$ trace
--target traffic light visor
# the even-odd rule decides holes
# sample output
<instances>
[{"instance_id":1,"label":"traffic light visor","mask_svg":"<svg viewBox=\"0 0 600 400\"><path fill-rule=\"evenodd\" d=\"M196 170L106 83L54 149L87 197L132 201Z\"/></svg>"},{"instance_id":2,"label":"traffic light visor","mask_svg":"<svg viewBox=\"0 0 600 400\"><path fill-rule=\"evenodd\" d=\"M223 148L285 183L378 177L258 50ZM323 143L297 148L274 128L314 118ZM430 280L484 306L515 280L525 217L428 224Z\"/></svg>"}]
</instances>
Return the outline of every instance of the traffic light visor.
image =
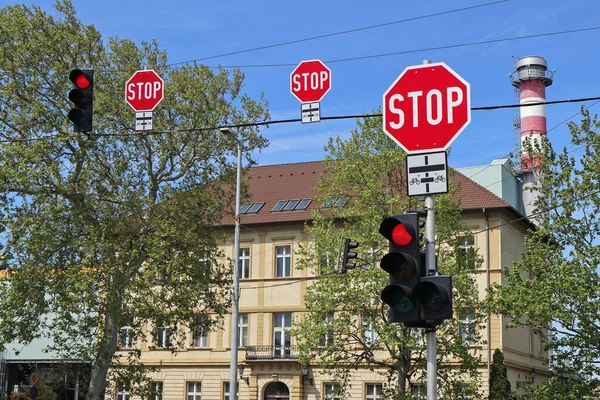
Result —
<instances>
[{"instance_id":1,"label":"traffic light visor","mask_svg":"<svg viewBox=\"0 0 600 400\"><path fill-rule=\"evenodd\" d=\"M382 291L381 298L384 303L389 305L394 311L402 313L406 313L410 311L414 308L414 304L411 298L411 289L397 285L389 285Z\"/></svg>"},{"instance_id":2,"label":"traffic light visor","mask_svg":"<svg viewBox=\"0 0 600 400\"><path fill-rule=\"evenodd\" d=\"M414 227L405 224L396 217L388 217L383 220L380 226L379 232L387 239L391 241L395 244L399 246L403 247L407 246L412 243L415 238L416 234L414 231Z\"/></svg>"},{"instance_id":3,"label":"traffic light visor","mask_svg":"<svg viewBox=\"0 0 600 400\"><path fill-rule=\"evenodd\" d=\"M71 81L76 87L80 89L84 89L88 88L91 84L91 80L92 78L82 71L78 69L75 69L70 72L69 77Z\"/></svg>"}]
</instances>

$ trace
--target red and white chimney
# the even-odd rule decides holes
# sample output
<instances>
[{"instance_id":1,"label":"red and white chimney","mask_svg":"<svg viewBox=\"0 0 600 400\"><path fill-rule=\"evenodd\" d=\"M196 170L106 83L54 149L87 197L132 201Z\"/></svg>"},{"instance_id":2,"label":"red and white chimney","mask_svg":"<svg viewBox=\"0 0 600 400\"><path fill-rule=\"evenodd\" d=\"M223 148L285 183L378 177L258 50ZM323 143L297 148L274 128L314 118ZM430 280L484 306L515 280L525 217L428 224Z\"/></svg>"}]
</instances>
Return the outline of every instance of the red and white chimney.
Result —
<instances>
[{"instance_id":1,"label":"red and white chimney","mask_svg":"<svg viewBox=\"0 0 600 400\"><path fill-rule=\"evenodd\" d=\"M521 147L522 151L521 164L523 183L523 191L522 195L525 215L530 217L534 212L534 202L539 195L536 171L541 159L535 154L529 154L525 146L526 140L530 140L531 145L535 147L536 143L540 142L541 135L547 135L546 104L527 106L527 104L546 102L546 87L553 83L553 73L547 69L547 61L541 56L527 56L518 59L515 65L515 70L511 75L512 85L518 88L520 92L520 104L525 106L520 108ZM535 216L529 219L536 220Z\"/></svg>"}]
</instances>

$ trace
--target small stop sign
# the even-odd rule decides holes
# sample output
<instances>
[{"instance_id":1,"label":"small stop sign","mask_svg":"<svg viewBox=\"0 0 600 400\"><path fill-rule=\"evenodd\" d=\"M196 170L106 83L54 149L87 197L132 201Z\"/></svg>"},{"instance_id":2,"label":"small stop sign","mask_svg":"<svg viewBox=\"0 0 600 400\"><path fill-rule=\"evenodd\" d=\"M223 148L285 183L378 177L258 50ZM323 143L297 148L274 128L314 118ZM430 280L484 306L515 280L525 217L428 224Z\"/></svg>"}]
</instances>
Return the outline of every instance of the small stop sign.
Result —
<instances>
[{"instance_id":1,"label":"small stop sign","mask_svg":"<svg viewBox=\"0 0 600 400\"><path fill-rule=\"evenodd\" d=\"M132 76L126 83L125 97L128 104L136 111L152 111L162 100L164 96L164 83L161 77L153 70L140 70L135 72Z\"/></svg>"},{"instance_id":2,"label":"small stop sign","mask_svg":"<svg viewBox=\"0 0 600 400\"><path fill-rule=\"evenodd\" d=\"M302 61L294 70L290 75L291 93L299 100L304 103L320 101L331 88L331 72L329 68L319 60L310 60L306 61Z\"/></svg>"},{"instance_id":3,"label":"small stop sign","mask_svg":"<svg viewBox=\"0 0 600 400\"><path fill-rule=\"evenodd\" d=\"M407 67L398 77L383 95L383 129L393 139L408 153L417 153L431 151L446 150L470 122L470 86L465 80L444 63L434 63L422 65Z\"/></svg>"}]
</instances>

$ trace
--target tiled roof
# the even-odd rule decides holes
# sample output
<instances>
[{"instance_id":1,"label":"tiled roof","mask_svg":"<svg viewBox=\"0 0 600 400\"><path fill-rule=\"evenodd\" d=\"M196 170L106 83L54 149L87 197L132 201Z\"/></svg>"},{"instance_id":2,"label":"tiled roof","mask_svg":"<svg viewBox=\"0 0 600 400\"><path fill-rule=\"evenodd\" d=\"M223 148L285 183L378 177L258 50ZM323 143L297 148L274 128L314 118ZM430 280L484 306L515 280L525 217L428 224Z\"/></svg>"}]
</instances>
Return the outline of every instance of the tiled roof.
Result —
<instances>
[{"instance_id":1,"label":"tiled roof","mask_svg":"<svg viewBox=\"0 0 600 400\"><path fill-rule=\"evenodd\" d=\"M250 178L248 184L248 191L251 202L266 202L257 214L241 214L241 224L292 222L301 222L311 219L311 212L316 206L314 201L304 210L270 212L279 200L286 200L308 198L314 198L317 194L316 188L320 177L327 172L322 161L297 163L257 166L249 168ZM454 171L453 183L461 185L456 196L463 210L487 208L511 208L510 204L457 171ZM234 225L234 218L226 217L223 221L223 225ZM249 202L244 200L241 204Z\"/></svg>"}]
</instances>

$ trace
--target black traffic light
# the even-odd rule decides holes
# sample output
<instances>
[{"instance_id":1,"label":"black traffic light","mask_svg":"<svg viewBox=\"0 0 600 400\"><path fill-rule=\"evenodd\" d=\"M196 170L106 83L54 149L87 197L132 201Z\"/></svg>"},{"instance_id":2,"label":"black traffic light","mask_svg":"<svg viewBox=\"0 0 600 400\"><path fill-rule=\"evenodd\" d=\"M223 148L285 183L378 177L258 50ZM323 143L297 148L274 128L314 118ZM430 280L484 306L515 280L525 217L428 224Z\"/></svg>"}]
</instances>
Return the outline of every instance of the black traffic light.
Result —
<instances>
[{"instance_id":1,"label":"black traffic light","mask_svg":"<svg viewBox=\"0 0 600 400\"><path fill-rule=\"evenodd\" d=\"M383 291L381 295L382 301L390 306L390 321L407 323L420 321L419 308L413 293L425 271L425 266L421 259L419 237L419 218L417 213L407 213L392 216L384 219L381 224L379 231L389 242L389 253L383 256L380 265L390 276L390 283Z\"/></svg>"},{"instance_id":2,"label":"black traffic light","mask_svg":"<svg viewBox=\"0 0 600 400\"><path fill-rule=\"evenodd\" d=\"M422 277L418 286L415 291L415 297L420 306L420 320L428 324L438 325L442 320L451 319L453 315L452 300L452 276L435 275Z\"/></svg>"},{"instance_id":3,"label":"black traffic light","mask_svg":"<svg viewBox=\"0 0 600 400\"><path fill-rule=\"evenodd\" d=\"M85 70L73 69L69 75L69 79L76 86L68 94L69 100L74 103L74 108L69 111L68 116L69 120L74 123L74 132L89 132L92 130L93 110L93 70Z\"/></svg>"},{"instance_id":4,"label":"black traffic light","mask_svg":"<svg viewBox=\"0 0 600 400\"><path fill-rule=\"evenodd\" d=\"M344 273L348 270L356 267L356 262L349 262L349 260L357 259L357 252L352 250L359 246L359 243L348 238L344 238L344 243L342 267L342 273Z\"/></svg>"},{"instance_id":5,"label":"black traffic light","mask_svg":"<svg viewBox=\"0 0 600 400\"><path fill-rule=\"evenodd\" d=\"M384 219L380 226L380 232L389 242L389 253L383 256L380 267L390 274L390 283L382 292L381 297L382 301L390 306L390 322L402 322L408 327L415 327L432 328L440 324L443 320L452 318L452 276L426 275L427 270L438 270L433 266L427 266L425 254L420 252L419 229L419 213L407 213L392 216Z\"/></svg>"}]
</instances>

